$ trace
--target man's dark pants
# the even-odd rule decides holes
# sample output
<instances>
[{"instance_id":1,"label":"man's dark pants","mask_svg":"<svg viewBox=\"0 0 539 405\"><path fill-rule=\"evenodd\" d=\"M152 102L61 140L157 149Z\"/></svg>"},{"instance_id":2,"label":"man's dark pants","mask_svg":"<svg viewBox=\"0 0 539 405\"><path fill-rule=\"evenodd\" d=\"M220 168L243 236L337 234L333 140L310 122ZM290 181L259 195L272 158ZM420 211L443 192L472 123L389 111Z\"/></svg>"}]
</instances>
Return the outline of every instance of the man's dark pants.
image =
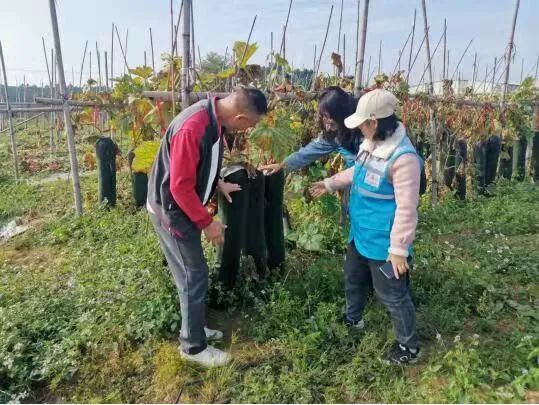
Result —
<instances>
[{"instance_id":1,"label":"man's dark pants","mask_svg":"<svg viewBox=\"0 0 539 405\"><path fill-rule=\"evenodd\" d=\"M208 268L201 243L201 232L195 229L183 234L181 238L165 228L154 214L148 213L158 237L160 245L164 253L177 288L179 294L182 322L180 336L182 350L189 354L196 354L204 350L207 346L204 328L206 321L206 296L208 288Z\"/></svg>"},{"instance_id":2,"label":"man's dark pants","mask_svg":"<svg viewBox=\"0 0 539 405\"><path fill-rule=\"evenodd\" d=\"M409 274L401 275L398 280L394 277L389 280L378 268L386 262L368 259L360 254L352 241L348 247L344 269L345 281L346 315L349 320L356 322L362 318L364 309L367 303L372 285L377 296L389 312L395 329L397 339L399 343L413 349L418 347L418 338L416 330L416 320L415 309L411 297L410 291Z\"/></svg>"}]
</instances>

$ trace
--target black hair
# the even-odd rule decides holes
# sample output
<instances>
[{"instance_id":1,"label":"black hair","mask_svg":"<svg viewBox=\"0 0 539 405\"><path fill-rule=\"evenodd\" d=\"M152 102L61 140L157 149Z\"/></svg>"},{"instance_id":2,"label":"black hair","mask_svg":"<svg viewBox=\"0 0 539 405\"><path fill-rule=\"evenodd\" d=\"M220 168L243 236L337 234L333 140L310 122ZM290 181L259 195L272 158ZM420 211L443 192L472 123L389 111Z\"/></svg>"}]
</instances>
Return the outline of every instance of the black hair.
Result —
<instances>
[{"instance_id":1,"label":"black hair","mask_svg":"<svg viewBox=\"0 0 539 405\"><path fill-rule=\"evenodd\" d=\"M345 148L353 152L357 152L362 138L361 130L357 129L347 129L343 121L355 112L358 99L337 86L330 86L323 90L319 96L318 101L318 109L320 114L324 114L328 116L337 124L337 130L330 132L324 131L324 137L326 140L335 141Z\"/></svg>"},{"instance_id":2,"label":"black hair","mask_svg":"<svg viewBox=\"0 0 539 405\"><path fill-rule=\"evenodd\" d=\"M388 117L380 119L377 119L378 123L377 129L375 135L373 139L382 141L393 135L396 130L398 126L400 121L394 113Z\"/></svg>"},{"instance_id":3,"label":"black hair","mask_svg":"<svg viewBox=\"0 0 539 405\"><path fill-rule=\"evenodd\" d=\"M265 95L261 91L257 89L252 87L240 86L235 89L234 92L241 96L245 102L245 107L251 112L255 114L261 115L265 115L268 110L267 100Z\"/></svg>"}]
</instances>

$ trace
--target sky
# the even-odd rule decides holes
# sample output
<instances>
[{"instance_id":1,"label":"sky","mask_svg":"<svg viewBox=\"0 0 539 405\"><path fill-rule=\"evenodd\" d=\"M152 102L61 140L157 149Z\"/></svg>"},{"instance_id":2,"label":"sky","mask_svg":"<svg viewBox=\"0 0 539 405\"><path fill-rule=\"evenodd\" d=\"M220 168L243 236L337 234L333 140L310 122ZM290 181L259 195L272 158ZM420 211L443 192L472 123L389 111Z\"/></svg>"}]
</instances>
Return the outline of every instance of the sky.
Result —
<instances>
[{"instance_id":1,"label":"sky","mask_svg":"<svg viewBox=\"0 0 539 405\"><path fill-rule=\"evenodd\" d=\"M56 0L62 49L67 82L79 83L84 44L88 40L88 49L92 51L92 77L97 71L96 40L99 46L104 70L104 50L110 54L112 21L116 24L123 42L128 29L127 59L130 67L143 65L146 50L149 65L151 60L149 28L153 31L156 67L161 65L160 54L170 50L170 0ZM449 73L451 77L469 41L474 39L459 68L463 79L471 79L475 54L477 53L477 80L484 80L486 68L492 69L494 58L504 55L508 42L516 0L427 0L430 44L432 53L443 32L443 21L447 19L447 47L449 51ZM196 44L203 56L211 50L223 54L237 39L246 41L253 18L257 16L251 42L256 42L259 48L252 61L256 63L264 63L270 50L270 38L273 31L275 47L280 46L289 0L193 0ZM42 42L43 36L49 53L53 45L48 0L0 0L0 40L3 47L9 85L25 82L39 85L48 81ZM370 0L366 50L365 75L371 58L370 72L377 73L379 48L382 40L381 70L385 72L393 72L399 53L411 30L415 8L417 13L414 47L415 54L425 32L420 0ZM321 64L321 71L331 72L330 54L337 51L341 0L294 0L286 37L286 57L293 66L299 68L312 68L315 43L320 53L331 7L334 6L329 33ZM524 75L529 73L534 76L539 53L539 0L521 0L515 36L516 53L511 68L510 82L519 83L524 59ZM346 35L346 59L347 71L352 72L356 50L357 0L343 0L342 34ZM426 63L425 48L422 48L412 71L410 83L415 84L420 80ZM443 43L433 58L434 78L439 79L442 71ZM115 36L114 61L114 74L123 73L123 59ZM89 55L87 55L83 75L83 83L89 76ZM410 40L400 63L408 65ZM181 0L174 0L174 14L178 13ZM343 40L339 49L343 54Z\"/></svg>"}]
</instances>

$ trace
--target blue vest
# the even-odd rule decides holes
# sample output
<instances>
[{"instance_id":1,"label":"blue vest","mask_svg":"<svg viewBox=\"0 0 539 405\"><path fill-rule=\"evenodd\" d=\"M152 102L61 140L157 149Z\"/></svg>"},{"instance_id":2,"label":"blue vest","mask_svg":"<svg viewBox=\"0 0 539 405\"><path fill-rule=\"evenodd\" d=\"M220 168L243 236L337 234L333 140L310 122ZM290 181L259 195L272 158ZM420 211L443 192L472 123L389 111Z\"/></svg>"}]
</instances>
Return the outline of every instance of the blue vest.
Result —
<instances>
[{"instance_id":1,"label":"blue vest","mask_svg":"<svg viewBox=\"0 0 539 405\"><path fill-rule=\"evenodd\" d=\"M351 224L349 242L353 241L358 252L363 256L370 259L385 261L389 255L390 239L390 234L395 217L396 207L394 188L389 179L389 170L396 159L404 154L410 153L416 155L422 165L422 162L408 137L406 135L400 144L387 160L369 156L364 163L365 155L360 152L356 161L350 198L349 211ZM409 251L411 255L411 246Z\"/></svg>"}]
</instances>

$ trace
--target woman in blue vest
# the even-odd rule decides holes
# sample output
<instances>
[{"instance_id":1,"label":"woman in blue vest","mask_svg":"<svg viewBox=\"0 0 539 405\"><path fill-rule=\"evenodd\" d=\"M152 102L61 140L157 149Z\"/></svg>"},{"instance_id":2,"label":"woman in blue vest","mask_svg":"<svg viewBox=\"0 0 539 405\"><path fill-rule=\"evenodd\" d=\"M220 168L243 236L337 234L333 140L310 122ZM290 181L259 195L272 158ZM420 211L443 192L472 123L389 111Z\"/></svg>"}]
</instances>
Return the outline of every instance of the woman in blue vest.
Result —
<instances>
[{"instance_id":1,"label":"woman in blue vest","mask_svg":"<svg viewBox=\"0 0 539 405\"><path fill-rule=\"evenodd\" d=\"M313 185L310 192L316 197L351 185L349 212L351 225L348 250L344 269L346 302L345 321L351 327L364 328L363 313L371 287L390 313L397 339L385 359L398 363L415 363L419 356L419 344L417 335L415 310L410 294L409 272L413 240L417 224L417 207L419 200L420 174L422 162L407 135L407 130L394 114L399 100L391 93L381 88L365 94L358 103L356 112L345 120L347 128L359 128L365 137L353 167ZM384 272L382 268L387 262L389 271Z\"/></svg>"}]
</instances>

